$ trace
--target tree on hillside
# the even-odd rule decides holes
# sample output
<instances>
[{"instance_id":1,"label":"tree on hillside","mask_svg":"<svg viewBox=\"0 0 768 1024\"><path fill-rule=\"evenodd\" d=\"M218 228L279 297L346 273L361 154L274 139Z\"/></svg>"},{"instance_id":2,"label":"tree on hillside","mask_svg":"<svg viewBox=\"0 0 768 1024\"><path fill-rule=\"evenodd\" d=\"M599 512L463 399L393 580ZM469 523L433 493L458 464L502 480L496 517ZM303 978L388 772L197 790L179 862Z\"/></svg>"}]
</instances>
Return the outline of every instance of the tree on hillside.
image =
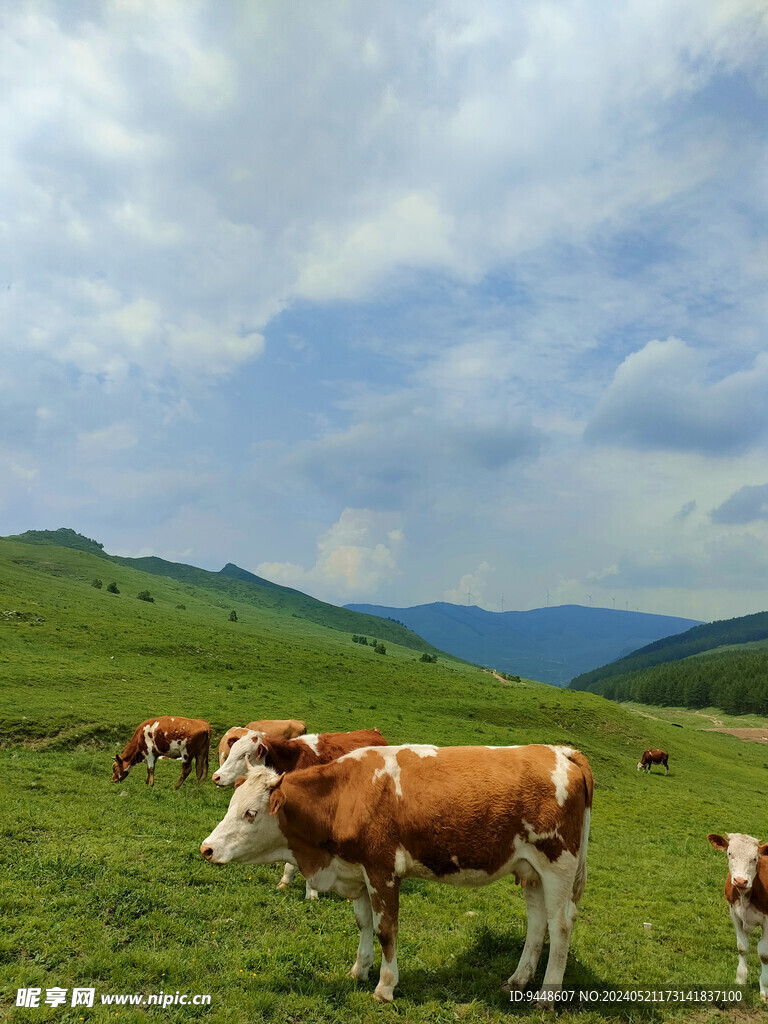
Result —
<instances>
[{"instance_id":1,"label":"tree on hillside","mask_svg":"<svg viewBox=\"0 0 768 1024\"><path fill-rule=\"evenodd\" d=\"M116 582L112 581L107 587L107 592L114 594L119 594L120 592L117 586Z\"/></svg>"}]
</instances>

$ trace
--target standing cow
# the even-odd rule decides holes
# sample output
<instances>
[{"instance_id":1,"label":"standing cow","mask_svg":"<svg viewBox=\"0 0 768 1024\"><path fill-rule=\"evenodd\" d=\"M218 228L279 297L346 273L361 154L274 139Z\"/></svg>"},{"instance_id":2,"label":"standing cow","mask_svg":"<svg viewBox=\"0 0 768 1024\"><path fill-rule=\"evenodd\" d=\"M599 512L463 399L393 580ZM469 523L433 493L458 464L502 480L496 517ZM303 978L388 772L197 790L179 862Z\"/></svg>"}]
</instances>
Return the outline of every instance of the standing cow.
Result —
<instances>
[{"instance_id":1,"label":"standing cow","mask_svg":"<svg viewBox=\"0 0 768 1024\"><path fill-rule=\"evenodd\" d=\"M725 882L724 893L736 933L738 957L736 984L745 985L748 972L747 959L749 948L749 937L754 928L761 927L761 936L757 947L762 965L760 980L760 997L763 1002L768 1002L768 855L768 844L760 844L756 838L742 834L726 833L725 837L718 834L710 834L707 838L714 848L727 853L729 871Z\"/></svg>"},{"instance_id":2,"label":"standing cow","mask_svg":"<svg viewBox=\"0 0 768 1024\"><path fill-rule=\"evenodd\" d=\"M261 720L248 723L245 727L232 727L227 731L219 742L218 751L219 764L220 766L226 761L232 746L241 737L251 730L260 732L271 738L285 740L300 736L306 732L306 723L299 720Z\"/></svg>"},{"instance_id":3,"label":"standing cow","mask_svg":"<svg viewBox=\"0 0 768 1024\"><path fill-rule=\"evenodd\" d=\"M374 999L391 1002L398 977L396 946L401 879L411 877L474 886L489 883L511 873L523 881L528 920L526 940L519 965L504 990L523 989L534 975L548 928L551 946L543 984L548 990L561 987L577 906L584 889L593 779L586 757L570 747L537 745L503 748L408 745L396 747L362 748L327 764L281 776L265 766L253 767L233 795L226 816L201 845L202 856L213 863L262 863L291 858L316 889L333 890L352 901L361 937L351 977L365 981L374 960L373 930L382 946L382 965Z\"/></svg>"},{"instance_id":4,"label":"standing cow","mask_svg":"<svg viewBox=\"0 0 768 1024\"><path fill-rule=\"evenodd\" d=\"M117 754L114 759L112 782L123 781L133 766L143 761L147 764L147 785L153 786L155 761L161 757L182 760L182 774L174 788L178 789L190 773L193 759L196 765L196 780L199 784L207 775L211 728L207 721L171 716L161 716L148 719L138 726L122 754Z\"/></svg>"},{"instance_id":5,"label":"standing cow","mask_svg":"<svg viewBox=\"0 0 768 1024\"><path fill-rule=\"evenodd\" d=\"M665 768L665 773L669 775L668 760L668 753L660 749L653 749L644 751L641 760L637 765L637 771L644 770L650 772L651 764L662 764Z\"/></svg>"},{"instance_id":6,"label":"standing cow","mask_svg":"<svg viewBox=\"0 0 768 1024\"><path fill-rule=\"evenodd\" d=\"M245 775L251 763L260 762L277 771L282 773L326 763L361 747L386 746L386 740L376 728L342 733L311 734L284 741L271 739L258 732L249 731L234 744L227 760L211 778L218 787L224 788L234 785L239 777ZM285 889L290 885L295 875L295 865L286 861L283 874L276 888ZM305 899L317 899L317 892L307 880L305 891Z\"/></svg>"}]
</instances>

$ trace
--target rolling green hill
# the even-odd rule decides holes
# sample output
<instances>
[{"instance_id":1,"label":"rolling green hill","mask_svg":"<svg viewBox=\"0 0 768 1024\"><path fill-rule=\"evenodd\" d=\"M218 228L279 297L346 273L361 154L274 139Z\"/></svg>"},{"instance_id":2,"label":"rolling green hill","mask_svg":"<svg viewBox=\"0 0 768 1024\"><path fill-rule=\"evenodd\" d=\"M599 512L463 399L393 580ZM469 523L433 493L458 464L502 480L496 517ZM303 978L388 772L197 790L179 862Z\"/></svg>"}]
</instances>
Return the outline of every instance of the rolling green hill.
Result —
<instances>
[{"instance_id":1,"label":"rolling green hill","mask_svg":"<svg viewBox=\"0 0 768 1024\"><path fill-rule=\"evenodd\" d=\"M694 627L682 633L671 636L647 645L626 656L594 670L575 677L570 684L570 688L595 692L604 692L597 684L605 680L687 658L692 655L713 651L724 646L739 646L768 639L768 612L761 612L752 615L717 621Z\"/></svg>"},{"instance_id":2,"label":"rolling green hill","mask_svg":"<svg viewBox=\"0 0 768 1024\"><path fill-rule=\"evenodd\" d=\"M510 1019L510 1004L498 991L520 956L525 932L523 899L510 878L477 891L410 881L403 886L399 947L401 981L393 1009L372 1003L373 986L346 978L358 940L350 905L327 894L314 904L303 901L303 886L276 892L280 868L237 865L216 868L202 861L198 845L225 813L230 794L189 781L176 793L177 763L159 762L154 790L146 787L139 767L121 784L110 784L111 756L142 719L161 712L209 719L216 739L226 727L256 717L303 717L312 731L377 726L392 743L411 741L457 744L572 743L588 754L596 781L587 885L564 979L569 988L733 986L736 941L721 892L726 862L705 843L708 831L739 830L765 838L761 792L768 778L765 748L692 727L697 716L686 715L681 729L648 708L640 714L597 696L525 681L504 685L477 668L441 657L436 664L422 663L414 649L389 642L384 657L352 641L351 634L299 616L284 593L284 607L266 601L267 587L236 593L146 572L90 551L0 540L0 834L0 896L7 922L0 939L0 1015L15 1022L147 1022L146 1008L99 1005L103 994L210 993L210 1007L167 1007L162 1019L169 1022L316 1024L377 1024L394 1016L419 1024L500 1024ZM558 1013L561 1024L681 1020L687 1011L664 1005ZM94 986L95 1008L16 1008L18 988ZM638 754L651 745L669 749L671 775L636 773ZM746 1002L756 1004L758 957L752 949ZM732 1019L716 1010L694 1007L702 1022ZM541 1020L541 1013L521 1006L512 1013ZM254 588L250 580L228 580L229 584ZM155 602L136 599L146 589Z\"/></svg>"},{"instance_id":3,"label":"rolling green hill","mask_svg":"<svg viewBox=\"0 0 768 1024\"><path fill-rule=\"evenodd\" d=\"M156 557L128 558L106 554L102 545L69 529L64 528L54 531L28 531L23 534L5 539L35 545L55 545L94 554L118 565L202 588L218 595L220 599L248 604L256 608L285 612L326 627L395 643L422 652L437 654L441 652L411 630L389 619L355 613L318 600L300 592L271 582L228 562L218 574L182 563L172 562Z\"/></svg>"},{"instance_id":4,"label":"rolling green hill","mask_svg":"<svg viewBox=\"0 0 768 1024\"><path fill-rule=\"evenodd\" d=\"M615 701L631 701L656 705L695 708L717 708L730 714L739 715L749 713L768 715L768 648L762 641L741 645L730 645L686 658L608 677L592 683L589 690Z\"/></svg>"}]
</instances>

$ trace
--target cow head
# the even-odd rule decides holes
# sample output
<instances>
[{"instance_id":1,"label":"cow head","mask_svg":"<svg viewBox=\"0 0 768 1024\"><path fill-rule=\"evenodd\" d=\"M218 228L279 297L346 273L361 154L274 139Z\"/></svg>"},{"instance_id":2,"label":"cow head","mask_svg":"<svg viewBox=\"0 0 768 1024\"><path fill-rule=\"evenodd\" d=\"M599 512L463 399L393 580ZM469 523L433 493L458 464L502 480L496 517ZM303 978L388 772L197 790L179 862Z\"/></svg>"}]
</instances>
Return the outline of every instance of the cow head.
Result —
<instances>
[{"instance_id":1,"label":"cow head","mask_svg":"<svg viewBox=\"0 0 768 1024\"><path fill-rule=\"evenodd\" d=\"M760 844L758 840L748 835L735 833L727 833L723 836L718 834L709 834L707 838L714 848L726 852L728 859L729 874L734 888L740 893L745 894L751 891L757 870L759 857L768 855L768 844Z\"/></svg>"},{"instance_id":2,"label":"cow head","mask_svg":"<svg viewBox=\"0 0 768 1024\"><path fill-rule=\"evenodd\" d=\"M260 733L253 731L249 731L233 743L228 756L226 760L212 776L212 780L218 787L225 788L232 786L239 777L245 774L247 766L246 757L249 759L249 763L263 761L267 751Z\"/></svg>"},{"instance_id":3,"label":"cow head","mask_svg":"<svg viewBox=\"0 0 768 1024\"><path fill-rule=\"evenodd\" d=\"M202 843L200 848L202 856L212 863L221 864L233 861L247 863L268 863L280 860L292 860L292 855L286 844L275 811L277 802L275 798L284 777L271 769L261 765L249 767L245 778L238 781L225 817Z\"/></svg>"},{"instance_id":4,"label":"cow head","mask_svg":"<svg viewBox=\"0 0 768 1024\"><path fill-rule=\"evenodd\" d=\"M638 771L642 770L644 766L642 761L639 761L637 765L637 769Z\"/></svg>"},{"instance_id":5,"label":"cow head","mask_svg":"<svg viewBox=\"0 0 768 1024\"><path fill-rule=\"evenodd\" d=\"M113 761L112 782L120 782L126 777L130 769L130 765L127 762L120 754L116 754Z\"/></svg>"}]
</instances>

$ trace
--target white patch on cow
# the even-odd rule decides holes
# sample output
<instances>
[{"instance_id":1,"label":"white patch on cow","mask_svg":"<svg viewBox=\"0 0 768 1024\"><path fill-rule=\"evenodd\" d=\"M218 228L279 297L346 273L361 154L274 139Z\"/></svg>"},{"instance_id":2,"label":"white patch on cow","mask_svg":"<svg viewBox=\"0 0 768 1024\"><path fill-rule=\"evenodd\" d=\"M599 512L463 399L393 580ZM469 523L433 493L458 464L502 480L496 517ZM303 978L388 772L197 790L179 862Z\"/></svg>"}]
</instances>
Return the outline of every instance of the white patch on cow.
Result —
<instances>
[{"instance_id":1,"label":"white patch on cow","mask_svg":"<svg viewBox=\"0 0 768 1024\"><path fill-rule=\"evenodd\" d=\"M550 748L555 752L555 767L552 774L552 780L555 787L555 795L558 803L562 806L567 798L569 786L569 774L572 763L569 759L569 755L574 753L574 749L570 747L554 746Z\"/></svg>"},{"instance_id":2,"label":"white patch on cow","mask_svg":"<svg viewBox=\"0 0 768 1024\"><path fill-rule=\"evenodd\" d=\"M318 753L318 742L319 738L318 734L306 734L306 735L299 737L292 741L292 742L304 744L317 755Z\"/></svg>"},{"instance_id":3,"label":"white patch on cow","mask_svg":"<svg viewBox=\"0 0 768 1024\"><path fill-rule=\"evenodd\" d=\"M169 758L182 758L183 760L187 760L187 738L181 740L175 739L169 741L169 747L165 756Z\"/></svg>"},{"instance_id":4,"label":"white patch on cow","mask_svg":"<svg viewBox=\"0 0 768 1024\"><path fill-rule=\"evenodd\" d=\"M353 759L360 760L373 749L377 752L384 748L377 747L375 748L365 747L360 747L340 756L337 760Z\"/></svg>"},{"instance_id":5,"label":"white patch on cow","mask_svg":"<svg viewBox=\"0 0 768 1024\"><path fill-rule=\"evenodd\" d=\"M407 744L395 749L400 750L408 750L423 758L437 755L438 748L434 745L428 744Z\"/></svg>"},{"instance_id":6,"label":"white patch on cow","mask_svg":"<svg viewBox=\"0 0 768 1024\"><path fill-rule=\"evenodd\" d=\"M386 774L390 776L394 783L395 792L397 796L402 797L402 789L400 783L400 778L401 768L397 760L397 751L401 748L393 748L384 747L376 749L384 762L383 766L374 770L373 777L374 781Z\"/></svg>"}]
</instances>

